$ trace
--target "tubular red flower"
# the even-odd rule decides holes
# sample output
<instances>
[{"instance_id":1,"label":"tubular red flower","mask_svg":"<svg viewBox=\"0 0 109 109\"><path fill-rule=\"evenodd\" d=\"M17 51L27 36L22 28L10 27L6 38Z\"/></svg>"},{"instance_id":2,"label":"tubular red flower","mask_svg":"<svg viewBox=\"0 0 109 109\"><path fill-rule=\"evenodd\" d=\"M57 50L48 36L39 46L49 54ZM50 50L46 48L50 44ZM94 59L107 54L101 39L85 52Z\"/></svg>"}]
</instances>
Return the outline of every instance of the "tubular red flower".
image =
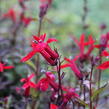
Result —
<instances>
[{"instance_id":1,"label":"tubular red flower","mask_svg":"<svg viewBox=\"0 0 109 109\"><path fill-rule=\"evenodd\" d=\"M59 56L57 52L55 50L53 51L48 44L49 43L54 42L52 41L57 41L57 40L53 38L50 38L46 41L48 42L44 42L46 35L46 34L42 35L40 37L34 36L32 37L36 40L34 41L37 41L37 44L36 42L32 42L31 46L33 50L26 56L22 59L20 60L23 62L24 62L30 59L30 57L31 59L34 54L35 56L35 53L39 53L45 58L47 62L51 64L53 66L57 64L57 60Z\"/></svg>"},{"instance_id":2,"label":"tubular red flower","mask_svg":"<svg viewBox=\"0 0 109 109\"><path fill-rule=\"evenodd\" d=\"M70 67L78 79L82 79L83 78L83 74L80 72L75 63L74 60L71 60L67 58L64 59L69 62L69 63L62 65L61 68L63 68Z\"/></svg>"},{"instance_id":3,"label":"tubular red flower","mask_svg":"<svg viewBox=\"0 0 109 109\"><path fill-rule=\"evenodd\" d=\"M79 61L83 61L90 57L90 55L94 48L95 48L94 43L95 42L91 35L88 37L88 41L86 43L85 40L85 34L82 34L80 38L80 41L77 40L76 37L72 36L73 39L76 43L80 50L80 52L78 56L77 57L81 60ZM88 46L89 44L89 48L87 52L85 52L85 46Z\"/></svg>"},{"instance_id":4,"label":"tubular red flower","mask_svg":"<svg viewBox=\"0 0 109 109\"><path fill-rule=\"evenodd\" d=\"M36 84L31 81L31 79L36 75L34 73L32 74L28 77L26 78L22 78L20 81L25 83L23 84L22 88L25 89L25 93L24 94L25 96L29 96L30 92L30 88L36 88Z\"/></svg>"}]
</instances>

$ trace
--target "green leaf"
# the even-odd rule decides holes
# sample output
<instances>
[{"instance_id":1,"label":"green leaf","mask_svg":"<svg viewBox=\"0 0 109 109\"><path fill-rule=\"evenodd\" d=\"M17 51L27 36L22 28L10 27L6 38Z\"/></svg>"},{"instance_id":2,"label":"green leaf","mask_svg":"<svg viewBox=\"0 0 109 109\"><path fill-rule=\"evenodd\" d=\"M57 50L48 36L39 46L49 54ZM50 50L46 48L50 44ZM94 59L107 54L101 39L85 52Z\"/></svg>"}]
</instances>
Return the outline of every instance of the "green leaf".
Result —
<instances>
[{"instance_id":1,"label":"green leaf","mask_svg":"<svg viewBox=\"0 0 109 109\"><path fill-rule=\"evenodd\" d=\"M80 104L86 106L84 107L89 107L89 105L85 103L86 102L78 98L77 99Z\"/></svg>"},{"instance_id":2,"label":"green leaf","mask_svg":"<svg viewBox=\"0 0 109 109\"><path fill-rule=\"evenodd\" d=\"M26 61L26 65L27 64L34 69L36 68L32 61L28 61L30 60Z\"/></svg>"},{"instance_id":3,"label":"green leaf","mask_svg":"<svg viewBox=\"0 0 109 109\"><path fill-rule=\"evenodd\" d=\"M103 92L107 85L108 84L105 85L102 87L94 91L92 96L91 99L93 102L99 94Z\"/></svg>"},{"instance_id":4,"label":"green leaf","mask_svg":"<svg viewBox=\"0 0 109 109\"><path fill-rule=\"evenodd\" d=\"M31 87L30 92L33 98L35 98L39 96L40 94L40 92L38 91L35 90L37 89L32 88Z\"/></svg>"}]
</instances>

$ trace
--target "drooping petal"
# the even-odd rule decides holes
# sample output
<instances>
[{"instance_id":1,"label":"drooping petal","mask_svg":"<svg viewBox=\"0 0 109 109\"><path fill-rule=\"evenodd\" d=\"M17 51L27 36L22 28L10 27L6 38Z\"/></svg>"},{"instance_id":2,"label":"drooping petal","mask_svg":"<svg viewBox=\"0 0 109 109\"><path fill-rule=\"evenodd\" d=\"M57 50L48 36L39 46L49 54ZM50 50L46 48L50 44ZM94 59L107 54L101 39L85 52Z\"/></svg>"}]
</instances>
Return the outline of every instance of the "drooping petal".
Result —
<instances>
[{"instance_id":1,"label":"drooping petal","mask_svg":"<svg viewBox=\"0 0 109 109\"><path fill-rule=\"evenodd\" d=\"M36 51L31 51L28 55L21 59L21 62L24 62L32 58L32 56L33 56L38 52Z\"/></svg>"},{"instance_id":2,"label":"drooping petal","mask_svg":"<svg viewBox=\"0 0 109 109\"><path fill-rule=\"evenodd\" d=\"M71 60L67 58L64 59L69 62L69 65L72 70L75 74L78 79L82 79L83 77L82 73L80 72L75 63L74 60Z\"/></svg>"}]
</instances>

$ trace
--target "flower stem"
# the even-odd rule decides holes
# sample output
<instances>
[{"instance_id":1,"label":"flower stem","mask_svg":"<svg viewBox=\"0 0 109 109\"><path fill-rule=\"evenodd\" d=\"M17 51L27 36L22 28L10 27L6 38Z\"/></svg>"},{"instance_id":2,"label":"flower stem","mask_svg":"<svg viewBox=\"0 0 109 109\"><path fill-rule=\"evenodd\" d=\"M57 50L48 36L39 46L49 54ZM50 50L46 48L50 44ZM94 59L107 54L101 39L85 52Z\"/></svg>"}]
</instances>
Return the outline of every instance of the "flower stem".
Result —
<instances>
[{"instance_id":1,"label":"flower stem","mask_svg":"<svg viewBox=\"0 0 109 109\"><path fill-rule=\"evenodd\" d=\"M99 69L98 76L98 90L100 87L101 75L101 69ZM99 66L102 62L101 50L99 52L100 61L99 62ZM99 93L97 96L96 102L96 106L97 106L99 99Z\"/></svg>"},{"instance_id":2,"label":"flower stem","mask_svg":"<svg viewBox=\"0 0 109 109\"><path fill-rule=\"evenodd\" d=\"M86 101L86 97L85 92L86 94L86 90L85 86L83 86L83 90L84 98L84 103ZM85 109L85 105L84 108Z\"/></svg>"},{"instance_id":3,"label":"flower stem","mask_svg":"<svg viewBox=\"0 0 109 109\"><path fill-rule=\"evenodd\" d=\"M90 109L93 109L92 100L91 101L92 93L92 83L91 85L92 81L92 76L93 68L93 64L91 69L90 76L90 87L89 91L90 99Z\"/></svg>"},{"instance_id":4,"label":"flower stem","mask_svg":"<svg viewBox=\"0 0 109 109\"><path fill-rule=\"evenodd\" d=\"M60 69L61 63L59 58L57 67L58 79L59 83L58 94L59 96L63 97L63 93L61 80L61 73L60 75L61 67Z\"/></svg>"},{"instance_id":5,"label":"flower stem","mask_svg":"<svg viewBox=\"0 0 109 109\"><path fill-rule=\"evenodd\" d=\"M40 67L40 58L39 54L37 54L36 65L36 83L38 79L38 74ZM38 34L38 38L40 36L42 23L42 18L39 19Z\"/></svg>"}]
</instances>

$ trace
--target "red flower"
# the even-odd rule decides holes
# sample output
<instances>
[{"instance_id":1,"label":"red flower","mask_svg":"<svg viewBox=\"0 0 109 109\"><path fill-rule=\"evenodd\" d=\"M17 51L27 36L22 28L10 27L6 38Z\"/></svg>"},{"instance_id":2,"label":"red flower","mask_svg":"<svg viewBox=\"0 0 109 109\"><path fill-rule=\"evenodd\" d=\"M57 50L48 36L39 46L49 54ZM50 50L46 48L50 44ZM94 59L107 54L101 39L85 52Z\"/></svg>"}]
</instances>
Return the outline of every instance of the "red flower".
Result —
<instances>
[{"instance_id":1,"label":"red flower","mask_svg":"<svg viewBox=\"0 0 109 109\"><path fill-rule=\"evenodd\" d=\"M83 78L83 74L80 72L75 63L74 60L71 60L67 58L64 59L69 62L69 63L62 65L61 68L63 68L70 67L75 74L78 79L82 79Z\"/></svg>"},{"instance_id":2,"label":"red flower","mask_svg":"<svg viewBox=\"0 0 109 109\"><path fill-rule=\"evenodd\" d=\"M90 55L94 48L95 47L94 44L95 41L93 39L91 35L88 37L88 42L85 42L85 34L82 34L80 38L80 41L77 40L76 37L72 36L74 37L72 37L75 42L79 48L80 49L80 53L77 57L81 59L79 60L84 60L90 57ZM89 48L87 52L85 52L85 46L88 46L89 44Z\"/></svg>"},{"instance_id":3,"label":"red flower","mask_svg":"<svg viewBox=\"0 0 109 109\"><path fill-rule=\"evenodd\" d=\"M109 68L109 61L107 61L98 66L98 69L104 70L108 68Z\"/></svg>"},{"instance_id":4,"label":"red flower","mask_svg":"<svg viewBox=\"0 0 109 109\"><path fill-rule=\"evenodd\" d=\"M4 65L1 61L0 64L0 72L2 72L6 69L11 69L15 67L13 66L5 66L5 63Z\"/></svg>"},{"instance_id":5,"label":"red flower","mask_svg":"<svg viewBox=\"0 0 109 109\"><path fill-rule=\"evenodd\" d=\"M74 88L71 88L67 89L65 94L64 95L64 101L63 101L65 104L69 101L74 97L75 99L75 97L79 97L79 95L75 93L75 92Z\"/></svg>"},{"instance_id":6,"label":"red flower","mask_svg":"<svg viewBox=\"0 0 109 109\"><path fill-rule=\"evenodd\" d=\"M26 78L23 78L19 81L24 82L24 86L23 84L22 88L25 89L25 96L28 96L30 93L30 88L36 88L36 84L32 82L31 83L31 79L35 76L35 74L31 74L30 76Z\"/></svg>"},{"instance_id":7,"label":"red flower","mask_svg":"<svg viewBox=\"0 0 109 109\"><path fill-rule=\"evenodd\" d=\"M16 11L15 13L14 9L10 8L12 9L7 10L9 11L1 16L4 18L9 18L14 22L16 22Z\"/></svg>"},{"instance_id":8,"label":"red flower","mask_svg":"<svg viewBox=\"0 0 109 109\"><path fill-rule=\"evenodd\" d=\"M53 65L53 66L57 64L57 60L59 56L57 52L52 50L48 44L54 41L58 41L57 40L53 38L50 38L46 41L48 42L44 42L46 35L47 34L42 35L40 37L34 36L32 37L38 42L36 43L37 42L32 42L32 44L31 45L33 50L26 56L20 61L24 62L30 59L31 58L33 58L31 57L37 53L40 53L47 61L48 62L52 65Z\"/></svg>"},{"instance_id":9,"label":"red flower","mask_svg":"<svg viewBox=\"0 0 109 109\"><path fill-rule=\"evenodd\" d=\"M108 47L109 34L109 31L108 33L101 35L100 40L100 44L99 45L95 45L95 47L101 49L99 50L103 51L107 48L105 47Z\"/></svg>"},{"instance_id":10,"label":"red flower","mask_svg":"<svg viewBox=\"0 0 109 109\"><path fill-rule=\"evenodd\" d=\"M37 84L37 89L40 89L42 91L46 91L49 87L50 86L55 90L59 89L58 88L58 85L54 82L55 78L55 76L50 72L46 72L46 77L42 78Z\"/></svg>"},{"instance_id":11,"label":"red flower","mask_svg":"<svg viewBox=\"0 0 109 109\"><path fill-rule=\"evenodd\" d=\"M50 104L50 109L58 109L58 106L54 104Z\"/></svg>"},{"instance_id":12,"label":"red flower","mask_svg":"<svg viewBox=\"0 0 109 109\"><path fill-rule=\"evenodd\" d=\"M105 57L109 56L109 53L105 50L104 50L101 55L103 56L107 56Z\"/></svg>"},{"instance_id":13,"label":"red flower","mask_svg":"<svg viewBox=\"0 0 109 109\"><path fill-rule=\"evenodd\" d=\"M34 18L22 16L24 17L21 19L24 24L25 27L27 27L31 22L35 20Z\"/></svg>"}]
</instances>

